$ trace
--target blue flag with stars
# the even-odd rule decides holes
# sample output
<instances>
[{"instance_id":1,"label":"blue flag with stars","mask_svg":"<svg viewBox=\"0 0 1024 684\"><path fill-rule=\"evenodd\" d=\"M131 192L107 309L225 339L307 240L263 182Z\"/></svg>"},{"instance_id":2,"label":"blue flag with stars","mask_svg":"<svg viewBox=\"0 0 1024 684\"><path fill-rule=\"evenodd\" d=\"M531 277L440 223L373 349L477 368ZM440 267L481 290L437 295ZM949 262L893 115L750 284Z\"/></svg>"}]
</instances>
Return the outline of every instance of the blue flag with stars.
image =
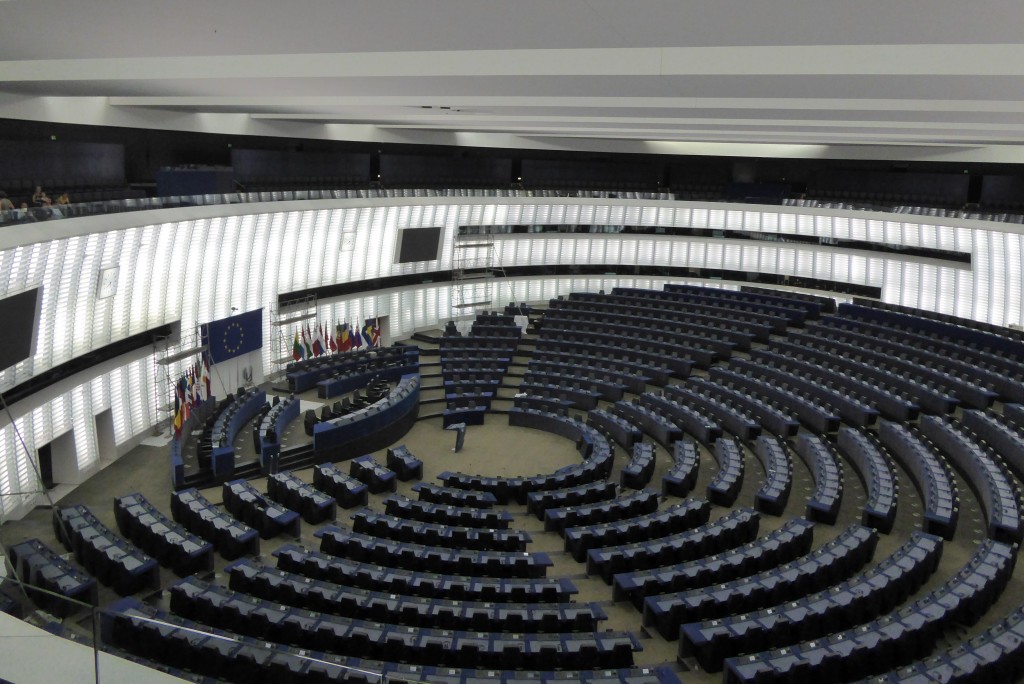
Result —
<instances>
[{"instance_id":1,"label":"blue flag with stars","mask_svg":"<svg viewBox=\"0 0 1024 684\"><path fill-rule=\"evenodd\" d=\"M201 326L201 342L207 346L211 365L258 350L262 347L262 308L215 321Z\"/></svg>"}]
</instances>

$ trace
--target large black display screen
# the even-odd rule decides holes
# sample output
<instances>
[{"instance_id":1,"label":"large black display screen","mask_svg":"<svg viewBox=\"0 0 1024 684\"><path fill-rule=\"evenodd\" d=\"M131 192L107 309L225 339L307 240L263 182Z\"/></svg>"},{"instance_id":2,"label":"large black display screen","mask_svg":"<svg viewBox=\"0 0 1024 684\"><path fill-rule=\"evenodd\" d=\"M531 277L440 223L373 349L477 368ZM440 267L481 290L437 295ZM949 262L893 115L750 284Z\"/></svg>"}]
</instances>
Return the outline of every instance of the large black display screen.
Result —
<instances>
[{"instance_id":1,"label":"large black display screen","mask_svg":"<svg viewBox=\"0 0 1024 684\"><path fill-rule=\"evenodd\" d=\"M396 263L404 263L435 260L439 258L439 250L442 227L427 227L425 228L404 229L399 232L399 243Z\"/></svg>"},{"instance_id":2,"label":"large black display screen","mask_svg":"<svg viewBox=\"0 0 1024 684\"><path fill-rule=\"evenodd\" d=\"M0 299L0 320L4 327L4 332L0 337L0 370L6 369L32 356L34 351L34 342L38 323L37 316L40 289L36 288L7 298Z\"/></svg>"}]
</instances>

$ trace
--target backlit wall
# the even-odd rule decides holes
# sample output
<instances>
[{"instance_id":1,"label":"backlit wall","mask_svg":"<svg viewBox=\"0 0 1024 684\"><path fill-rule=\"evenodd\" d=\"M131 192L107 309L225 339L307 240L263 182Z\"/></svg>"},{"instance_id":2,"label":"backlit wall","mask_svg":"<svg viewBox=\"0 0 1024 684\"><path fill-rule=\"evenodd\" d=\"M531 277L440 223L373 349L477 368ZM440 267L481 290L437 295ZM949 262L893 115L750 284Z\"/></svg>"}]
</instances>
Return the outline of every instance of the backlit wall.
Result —
<instances>
[{"instance_id":1,"label":"backlit wall","mask_svg":"<svg viewBox=\"0 0 1024 684\"><path fill-rule=\"evenodd\" d=\"M503 198L458 202L450 198L379 200L334 200L183 208L64 220L8 229L0 238L0 297L40 285L43 289L40 329L34 358L0 373L0 388L9 388L73 358L130 335L178 321L185 336L202 323L242 311L265 307L263 365L268 375L281 368L280 359L290 353L293 328L272 325L278 293L382 277L450 270L457 226L557 224L633 225L751 231L764 234L766 241L609 233L507 233L494 236L495 256L502 265L656 265L760 272L825 279L881 287L883 300L1004 325L1021 323L1021 226L976 221L782 207L627 200ZM15 423L29 452L72 430L82 477L118 453L101 453L103 421L112 421L115 451L126 449L168 417L166 375L176 376L186 362L166 368L155 363L161 353L142 351L132 360L95 370L12 407ZM450 284L439 282L398 290L377 291L319 303L318 316L323 322L360 322L370 316L387 316L392 340L452 318ZM540 301L577 289L609 289L617 284L660 287L662 280L611 278L527 278L481 285L471 297L495 301ZM5 516L17 515L38 500L36 477L8 420L0 420L0 511ZM972 264L884 253L781 241L791 234L971 253ZM398 229L442 225L442 259L430 262L393 264ZM117 288L112 296L99 298L100 271L117 267Z\"/></svg>"}]
</instances>

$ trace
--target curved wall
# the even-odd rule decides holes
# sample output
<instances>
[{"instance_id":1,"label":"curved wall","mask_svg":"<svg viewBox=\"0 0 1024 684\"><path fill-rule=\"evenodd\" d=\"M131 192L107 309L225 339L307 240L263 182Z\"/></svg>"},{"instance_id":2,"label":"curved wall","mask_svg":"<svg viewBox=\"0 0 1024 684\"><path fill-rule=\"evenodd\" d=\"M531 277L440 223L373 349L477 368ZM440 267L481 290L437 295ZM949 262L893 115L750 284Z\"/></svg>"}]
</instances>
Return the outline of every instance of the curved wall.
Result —
<instances>
[{"instance_id":1,"label":"curved wall","mask_svg":"<svg viewBox=\"0 0 1024 684\"><path fill-rule=\"evenodd\" d=\"M259 307L265 307L263 364L269 373L290 350L293 330L271 326L269 316L279 293L376 278L451 270L456 228L461 225L581 224L662 226L759 232L766 241L657 235L510 233L493 236L501 265L655 265L762 272L823 279L881 287L882 300L999 324L1021 324L1022 226L952 219L930 224L928 217L786 207L655 201L515 198L412 199L311 201L184 208L61 220L21 227L0 237L0 296L41 285L44 293L34 358L0 373L0 388L8 388L93 349L161 325L179 321L185 337L201 323ZM73 435L78 478L84 479L102 460L130 447L166 415L167 376L176 377L182 368L157 366L158 353L142 351L81 374L12 406L15 423L30 452L64 434ZM421 286L364 293L319 303L318 316L321 321L356 322L372 316L388 316L390 334L396 338L451 318L449 283L428 283ZM496 302L543 300L576 289L611 288L615 283L659 288L665 278L582 277L578 278L522 278L479 286L474 296ZM36 477L6 417L0 423L0 493L24 495L0 497L0 516L18 515L38 499ZM972 264L783 241L790 234L969 252ZM393 263L400 228L443 226L440 260L407 264ZM118 267L117 293L98 299L100 270ZM103 437L103 422L112 423L112 439Z\"/></svg>"}]
</instances>

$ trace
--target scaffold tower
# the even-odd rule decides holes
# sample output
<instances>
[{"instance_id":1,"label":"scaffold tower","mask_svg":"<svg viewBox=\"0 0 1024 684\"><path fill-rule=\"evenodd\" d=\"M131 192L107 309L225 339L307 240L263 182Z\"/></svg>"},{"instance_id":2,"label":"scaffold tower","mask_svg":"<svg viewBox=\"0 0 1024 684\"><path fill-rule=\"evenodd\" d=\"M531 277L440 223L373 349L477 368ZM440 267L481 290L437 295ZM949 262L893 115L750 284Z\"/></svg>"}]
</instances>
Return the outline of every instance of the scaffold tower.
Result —
<instances>
[{"instance_id":1,"label":"scaffold tower","mask_svg":"<svg viewBox=\"0 0 1024 684\"><path fill-rule=\"evenodd\" d=\"M305 322L315 320L317 316L317 298L314 293L294 300L280 301L271 306L270 319L273 349L274 379L284 372L286 365L293 361L292 350L295 330Z\"/></svg>"},{"instance_id":2,"label":"scaffold tower","mask_svg":"<svg viewBox=\"0 0 1024 684\"><path fill-rule=\"evenodd\" d=\"M492 235L464 234L460 228L453 243L452 264L451 310L454 317L462 317L495 307L501 285L508 282L497 252L495 241Z\"/></svg>"}]
</instances>

